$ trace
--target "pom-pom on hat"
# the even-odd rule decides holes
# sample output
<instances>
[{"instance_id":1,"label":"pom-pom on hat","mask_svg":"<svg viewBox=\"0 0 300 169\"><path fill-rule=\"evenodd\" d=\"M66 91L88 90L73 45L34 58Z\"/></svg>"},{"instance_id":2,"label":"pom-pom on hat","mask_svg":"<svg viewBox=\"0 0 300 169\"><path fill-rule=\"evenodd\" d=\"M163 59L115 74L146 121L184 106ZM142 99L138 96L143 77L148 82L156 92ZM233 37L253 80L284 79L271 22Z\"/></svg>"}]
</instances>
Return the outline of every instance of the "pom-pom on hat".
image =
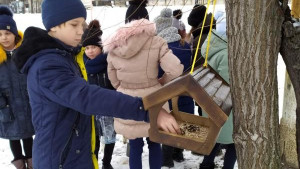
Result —
<instances>
[{"instance_id":1,"label":"pom-pom on hat","mask_svg":"<svg viewBox=\"0 0 300 169\"><path fill-rule=\"evenodd\" d=\"M129 2L130 6L128 8L126 12L125 20L125 24L126 23L130 22L134 20L138 20L144 18L148 20L149 20L149 16L148 12L146 8L146 6L148 2L148 0L130 0Z\"/></svg>"},{"instance_id":2,"label":"pom-pom on hat","mask_svg":"<svg viewBox=\"0 0 300 169\"><path fill-rule=\"evenodd\" d=\"M102 32L99 21L97 20L93 20L89 23L88 27L85 31L82 37L82 46L85 47L89 45L93 45L101 47L101 40Z\"/></svg>"},{"instance_id":3,"label":"pom-pom on hat","mask_svg":"<svg viewBox=\"0 0 300 169\"><path fill-rule=\"evenodd\" d=\"M205 15L206 9L207 8L203 5L196 5L192 8L194 9L190 12L188 19L188 23L189 25L194 27L198 27L198 26L203 20Z\"/></svg>"},{"instance_id":4,"label":"pom-pom on hat","mask_svg":"<svg viewBox=\"0 0 300 169\"><path fill-rule=\"evenodd\" d=\"M175 17L177 19L181 19L182 15L182 11L179 9L175 10L173 12L173 17Z\"/></svg>"},{"instance_id":5,"label":"pom-pom on hat","mask_svg":"<svg viewBox=\"0 0 300 169\"><path fill-rule=\"evenodd\" d=\"M169 8L164 8L161 12L159 16L154 19L154 21L156 25L156 30L157 34L161 32L163 30L167 28L172 26L172 10Z\"/></svg>"},{"instance_id":6,"label":"pom-pom on hat","mask_svg":"<svg viewBox=\"0 0 300 169\"><path fill-rule=\"evenodd\" d=\"M11 32L15 35L17 36L18 35L18 31L17 28L16 23L13 18L13 14L11 10L6 6L0 6L0 30L6 30Z\"/></svg>"},{"instance_id":7,"label":"pom-pom on hat","mask_svg":"<svg viewBox=\"0 0 300 169\"><path fill-rule=\"evenodd\" d=\"M52 27L53 27L57 26L70 20L81 17L83 17L85 20L87 15L86 10L81 0L43 0L42 5L42 20L45 27L48 32Z\"/></svg>"}]
</instances>

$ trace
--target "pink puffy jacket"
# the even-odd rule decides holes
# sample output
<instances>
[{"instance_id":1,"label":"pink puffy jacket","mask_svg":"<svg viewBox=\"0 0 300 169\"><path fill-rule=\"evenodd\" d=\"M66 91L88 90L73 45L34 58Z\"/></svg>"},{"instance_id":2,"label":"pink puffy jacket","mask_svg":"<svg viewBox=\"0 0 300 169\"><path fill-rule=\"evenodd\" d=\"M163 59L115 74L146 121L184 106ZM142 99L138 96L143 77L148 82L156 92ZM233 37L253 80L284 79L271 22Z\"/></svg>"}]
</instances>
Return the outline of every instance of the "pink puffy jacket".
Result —
<instances>
[{"instance_id":1,"label":"pink puffy jacket","mask_svg":"<svg viewBox=\"0 0 300 169\"><path fill-rule=\"evenodd\" d=\"M120 92L133 96L143 97L159 89L164 84L181 75L183 71L183 66L178 58L168 48L168 46L165 40L155 35L156 29L154 23L144 19L133 21L120 28L110 37L103 43L104 51L108 53L107 62L108 60L108 76L113 86ZM141 137L148 137L148 130L151 124L147 123L130 120L126 120L115 118L115 131L120 134L129 139L133 139ZM159 64L165 73L160 80L158 78ZM167 102L164 106L165 110L169 110Z\"/></svg>"}]
</instances>

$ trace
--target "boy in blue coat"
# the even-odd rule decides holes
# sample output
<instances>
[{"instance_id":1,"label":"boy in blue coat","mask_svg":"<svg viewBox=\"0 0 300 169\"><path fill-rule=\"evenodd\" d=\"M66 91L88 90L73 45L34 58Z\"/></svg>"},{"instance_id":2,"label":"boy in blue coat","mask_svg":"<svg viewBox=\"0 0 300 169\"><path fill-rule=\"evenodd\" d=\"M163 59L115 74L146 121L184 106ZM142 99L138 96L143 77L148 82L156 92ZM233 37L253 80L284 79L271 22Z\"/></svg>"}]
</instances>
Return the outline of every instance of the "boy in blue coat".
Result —
<instances>
[{"instance_id":1,"label":"boy in blue coat","mask_svg":"<svg viewBox=\"0 0 300 169\"><path fill-rule=\"evenodd\" d=\"M46 30L33 27L28 28L24 34L24 40L18 51L15 53L14 60L17 66L23 73L27 74L28 89L31 107L32 107L32 120L36 134L33 146L33 168L38 169L91 169L98 168L92 162L91 142L92 114L97 115L112 116L120 118L147 121L149 120L148 113L144 110L141 98L133 97L113 91L101 88L95 85L89 85L83 78L80 70L74 58L77 53L77 47L80 42L86 17L86 10L80 0L44 0L42 4L42 19ZM158 119L158 124L161 129L170 132L175 133L179 131L178 126L174 118L163 110L161 110Z\"/></svg>"}]
</instances>

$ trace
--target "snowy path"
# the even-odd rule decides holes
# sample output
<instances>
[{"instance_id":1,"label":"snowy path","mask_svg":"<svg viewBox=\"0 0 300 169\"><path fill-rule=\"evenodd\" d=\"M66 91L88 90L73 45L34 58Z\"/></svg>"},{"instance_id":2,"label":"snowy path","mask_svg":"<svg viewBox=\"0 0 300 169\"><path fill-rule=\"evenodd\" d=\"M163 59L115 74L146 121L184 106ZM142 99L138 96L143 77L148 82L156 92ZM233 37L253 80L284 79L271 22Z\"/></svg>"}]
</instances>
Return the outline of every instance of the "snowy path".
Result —
<instances>
[{"instance_id":1,"label":"snowy path","mask_svg":"<svg viewBox=\"0 0 300 169\"><path fill-rule=\"evenodd\" d=\"M111 164L113 165L114 169L128 169L129 167L129 163L128 165L129 160L127 156L126 155L126 144L123 144L122 138L119 134L117 137L117 142L114 151ZM2 139L0 139L0 169L14 169L14 166L10 163L13 157L9 148L9 144L8 140ZM177 169L198 169L199 165L203 158L203 156L198 156L194 155L189 151L184 151L184 156L186 160L184 162L180 163L175 162L175 166L172 168ZM143 164L143 169L149 169L148 160L148 152L147 145L145 142L144 151L144 152L142 156ZM216 169L220 169L223 162L221 156L217 156L215 160L217 164L217 165ZM102 159L103 155L103 149L102 151L103 146L101 145L100 159L101 157ZM101 159L99 162L99 166L101 166ZM237 166L234 168L237 169Z\"/></svg>"}]
</instances>

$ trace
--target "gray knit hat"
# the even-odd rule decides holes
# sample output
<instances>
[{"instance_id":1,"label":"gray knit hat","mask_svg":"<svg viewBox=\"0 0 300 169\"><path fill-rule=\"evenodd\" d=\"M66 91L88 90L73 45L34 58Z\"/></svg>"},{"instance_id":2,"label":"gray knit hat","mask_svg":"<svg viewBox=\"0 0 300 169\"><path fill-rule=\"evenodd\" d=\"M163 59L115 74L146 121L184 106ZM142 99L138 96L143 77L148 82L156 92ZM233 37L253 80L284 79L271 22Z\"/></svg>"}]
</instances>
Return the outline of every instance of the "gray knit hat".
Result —
<instances>
[{"instance_id":1,"label":"gray knit hat","mask_svg":"<svg viewBox=\"0 0 300 169\"><path fill-rule=\"evenodd\" d=\"M156 30L157 34L161 32L163 30L167 28L172 26L172 10L169 8L164 8L161 12L159 16L154 19L154 21L156 25Z\"/></svg>"}]
</instances>

